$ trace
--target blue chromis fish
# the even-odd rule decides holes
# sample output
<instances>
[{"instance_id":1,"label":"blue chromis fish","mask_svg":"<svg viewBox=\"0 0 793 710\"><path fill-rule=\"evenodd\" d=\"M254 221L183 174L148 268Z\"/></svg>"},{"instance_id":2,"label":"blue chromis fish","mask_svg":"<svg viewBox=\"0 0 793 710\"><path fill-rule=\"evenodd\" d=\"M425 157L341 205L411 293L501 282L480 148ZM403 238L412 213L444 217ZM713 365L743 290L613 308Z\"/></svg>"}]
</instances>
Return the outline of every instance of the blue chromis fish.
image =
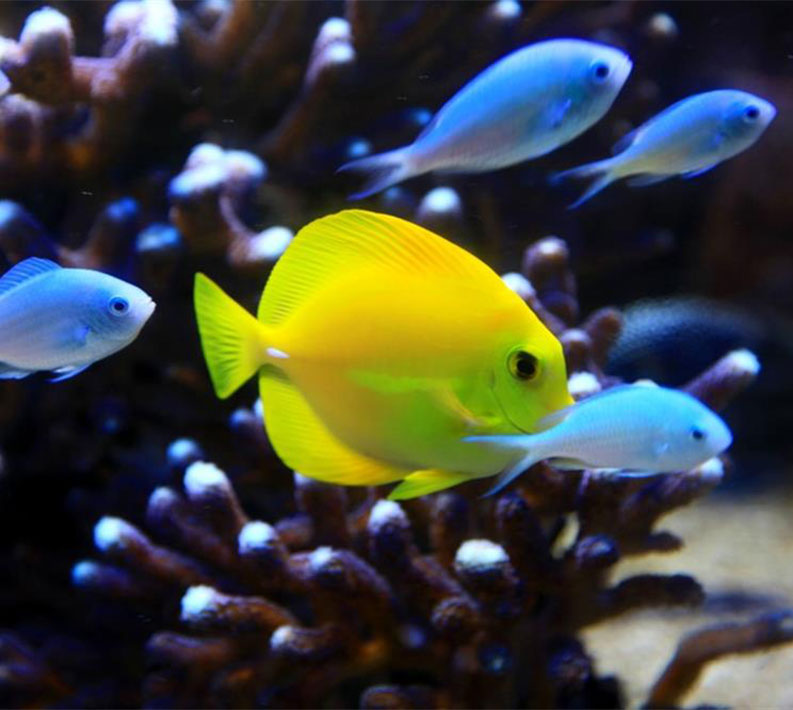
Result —
<instances>
[{"instance_id":1,"label":"blue chromis fish","mask_svg":"<svg viewBox=\"0 0 793 710\"><path fill-rule=\"evenodd\" d=\"M275 451L287 466L315 479L343 485L378 485L401 481L390 497L409 498L437 491L477 477L495 475L513 460L514 452L467 445L462 438L475 434L515 434L533 431L537 420L571 403L561 344L522 300L491 269L468 252L421 227L394 217L361 210L349 210L314 221L299 232L276 264L263 291L256 318L237 304L204 274L196 274L194 295L197 321L205 358L217 396L228 397L249 378L258 376L265 426Z\"/></svg>"},{"instance_id":2,"label":"blue chromis fish","mask_svg":"<svg viewBox=\"0 0 793 710\"><path fill-rule=\"evenodd\" d=\"M499 491L529 467L542 460L549 459L561 467L577 469L592 468L621 469L634 475L689 470L726 450L732 442L731 432L721 418L699 401L682 391L650 385L622 385L601 392L546 417L536 425L540 433L514 436L476 436L465 439L486 447L513 451L519 460L500 475L490 493Z\"/></svg>"},{"instance_id":3,"label":"blue chromis fish","mask_svg":"<svg viewBox=\"0 0 793 710\"><path fill-rule=\"evenodd\" d=\"M432 171L474 173L498 169L546 154L577 137L605 115L628 77L633 65L628 56L616 48L576 39L556 39L529 45L506 56L479 74L455 94L438 112L412 144L392 151L346 163L340 170L365 173L369 180L354 199L368 196L409 178Z\"/></svg>"},{"instance_id":4,"label":"blue chromis fish","mask_svg":"<svg viewBox=\"0 0 793 710\"><path fill-rule=\"evenodd\" d=\"M577 207L618 179L633 176L628 185L637 187L650 185L678 175L687 178L695 177L708 171L723 161L743 151L756 142L776 115L776 109L770 102L746 92L735 90L718 90L692 96L677 102L622 138L614 147L615 156L555 174L550 180L558 182L567 178L591 180L587 189L571 208Z\"/></svg>"},{"instance_id":5,"label":"blue chromis fish","mask_svg":"<svg viewBox=\"0 0 793 710\"><path fill-rule=\"evenodd\" d=\"M54 371L58 376L54 381L65 379L79 373L93 363L125 347L134 340L155 309L155 304L147 294L137 287L112 276L94 270L63 268L50 260L32 257L18 263L0 278L0 378L22 378L38 371Z\"/></svg>"}]
</instances>

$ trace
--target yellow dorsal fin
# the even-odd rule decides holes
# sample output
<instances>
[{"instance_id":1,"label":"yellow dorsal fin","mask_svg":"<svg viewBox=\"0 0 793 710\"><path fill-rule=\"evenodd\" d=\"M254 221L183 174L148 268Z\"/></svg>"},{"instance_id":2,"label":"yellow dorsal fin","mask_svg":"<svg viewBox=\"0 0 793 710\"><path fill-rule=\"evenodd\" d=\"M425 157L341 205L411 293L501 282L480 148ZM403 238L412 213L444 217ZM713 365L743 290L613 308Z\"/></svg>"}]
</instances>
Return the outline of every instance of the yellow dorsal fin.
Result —
<instances>
[{"instance_id":1,"label":"yellow dorsal fin","mask_svg":"<svg viewBox=\"0 0 793 710\"><path fill-rule=\"evenodd\" d=\"M274 370L264 370L260 377L260 390L267 433L276 452L286 465L306 476L327 482L343 485L378 485L395 481L404 478L410 471L365 456L356 452L337 439L325 426L299 391L283 374Z\"/></svg>"},{"instance_id":2,"label":"yellow dorsal fin","mask_svg":"<svg viewBox=\"0 0 793 710\"><path fill-rule=\"evenodd\" d=\"M330 280L365 266L376 266L399 273L457 276L466 284L481 282L506 288L494 271L463 249L422 227L392 216L361 210L348 210L312 221L300 230L273 270L263 293L258 312L259 320L268 325L278 325L309 297Z\"/></svg>"},{"instance_id":3,"label":"yellow dorsal fin","mask_svg":"<svg viewBox=\"0 0 793 710\"><path fill-rule=\"evenodd\" d=\"M404 500L437 492L472 479L470 474L451 472L433 469L415 471L407 476L401 483L392 490L387 499L392 500Z\"/></svg>"}]
</instances>

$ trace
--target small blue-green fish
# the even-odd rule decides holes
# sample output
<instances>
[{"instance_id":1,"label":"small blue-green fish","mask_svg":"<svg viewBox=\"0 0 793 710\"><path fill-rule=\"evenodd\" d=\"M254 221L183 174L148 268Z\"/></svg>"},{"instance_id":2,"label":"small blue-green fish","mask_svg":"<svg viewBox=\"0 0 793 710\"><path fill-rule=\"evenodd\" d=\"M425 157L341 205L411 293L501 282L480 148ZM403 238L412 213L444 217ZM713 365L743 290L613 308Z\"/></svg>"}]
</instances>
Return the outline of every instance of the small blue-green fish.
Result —
<instances>
[{"instance_id":1,"label":"small blue-green fish","mask_svg":"<svg viewBox=\"0 0 793 710\"><path fill-rule=\"evenodd\" d=\"M529 45L506 56L479 74L455 94L438 112L412 144L392 151L346 163L340 170L367 174L368 181L354 199L365 197L409 178L432 171L474 173L498 169L546 154L577 137L605 115L630 73L633 64L627 55L613 47L575 39L556 39Z\"/></svg>"},{"instance_id":2,"label":"small blue-green fish","mask_svg":"<svg viewBox=\"0 0 793 710\"><path fill-rule=\"evenodd\" d=\"M58 376L55 381L65 379L79 373L93 363L125 347L133 341L153 312L156 305L149 296L139 288L109 275L94 270L63 268L50 260L33 257L20 262L0 278L0 378L22 378L36 371L54 371Z\"/></svg>"},{"instance_id":3,"label":"small blue-green fish","mask_svg":"<svg viewBox=\"0 0 793 710\"><path fill-rule=\"evenodd\" d=\"M570 208L575 208L618 179L633 176L628 185L639 187L653 184L678 175L688 179L703 174L725 160L745 150L759 138L776 115L776 109L770 102L746 92L734 90L717 90L688 97L674 104L622 138L613 148L613 157L555 174L551 179L553 183L568 178L592 179L589 187Z\"/></svg>"},{"instance_id":4,"label":"small blue-green fish","mask_svg":"<svg viewBox=\"0 0 793 710\"><path fill-rule=\"evenodd\" d=\"M526 469L541 460L550 459L560 467L576 469L593 468L620 469L633 475L688 470L725 451L733 440L727 425L712 411L693 397L681 391L656 386L622 385L596 394L545 417L537 427L540 433L523 435L480 436L464 439L484 446L515 451L519 461L500 475L490 493L500 490Z\"/></svg>"}]
</instances>

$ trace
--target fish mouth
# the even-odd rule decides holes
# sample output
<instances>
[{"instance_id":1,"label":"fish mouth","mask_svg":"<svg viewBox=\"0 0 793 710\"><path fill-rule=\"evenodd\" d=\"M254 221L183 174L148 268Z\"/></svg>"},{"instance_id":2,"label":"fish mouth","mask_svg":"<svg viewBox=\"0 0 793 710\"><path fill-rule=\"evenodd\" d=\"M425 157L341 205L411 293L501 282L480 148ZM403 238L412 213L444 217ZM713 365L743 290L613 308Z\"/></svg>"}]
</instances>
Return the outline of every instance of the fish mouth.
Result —
<instances>
[{"instance_id":1,"label":"fish mouth","mask_svg":"<svg viewBox=\"0 0 793 710\"><path fill-rule=\"evenodd\" d=\"M152 301L154 300L150 298L143 306L143 311L144 315L143 319L145 323L151 316L156 308L156 302Z\"/></svg>"},{"instance_id":2,"label":"fish mouth","mask_svg":"<svg viewBox=\"0 0 793 710\"><path fill-rule=\"evenodd\" d=\"M633 63L629 56L623 53L616 67L617 82L620 87L626 82L633 69Z\"/></svg>"},{"instance_id":3,"label":"fish mouth","mask_svg":"<svg viewBox=\"0 0 793 710\"><path fill-rule=\"evenodd\" d=\"M773 121L777 114L777 109L771 102L763 100L763 107L766 113L766 125L770 124Z\"/></svg>"}]
</instances>

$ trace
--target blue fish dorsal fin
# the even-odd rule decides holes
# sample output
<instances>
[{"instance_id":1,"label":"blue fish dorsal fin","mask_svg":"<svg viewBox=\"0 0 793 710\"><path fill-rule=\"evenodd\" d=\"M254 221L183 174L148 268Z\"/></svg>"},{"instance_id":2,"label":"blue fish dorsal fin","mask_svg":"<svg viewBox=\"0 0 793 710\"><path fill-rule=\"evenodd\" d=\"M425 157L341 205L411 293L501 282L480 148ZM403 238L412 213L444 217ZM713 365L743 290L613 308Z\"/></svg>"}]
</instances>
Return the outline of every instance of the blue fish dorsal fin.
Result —
<instances>
[{"instance_id":1,"label":"blue fish dorsal fin","mask_svg":"<svg viewBox=\"0 0 793 710\"><path fill-rule=\"evenodd\" d=\"M0 278L0 296L31 279L42 274L63 268L56 263L48 259L35 257L31 257L15 265Z\"/></svg>"},{"instance_id":2,"label":"blue fish dorsal fin","mask_svg":"<svg viewBox=\"0 0 793 710\"><path fill-rule=\"evenodd\" d=\"M535 423L534 431L538 433L546 431L560 423L569 416L576 404L576 403L573 404L551 413L542 418Z\"/></svg>"},{"instance_id":3,"label":"blue fish dorsal fin","mask_svg":"<svg viewBox=\"0 0 793 710\"><path fill-rule=\"evenodd\" d=\"M692 98L688 97L680 100L669 106L639 126L620 138L612 147L612 154L615 155L623 152L635 142L641 133L645 132L650 126L656 125L659 121L664 119L670 114L678 109Z\"/></svg>"},{"instance_id":4,"label":"blue fish dorsal fin","mask_svg":"<svg viewBox=\"0 0 793 710\"><path fill-rule=\"evenodd\" d=\"M640 385L627 383L614 386L600 391L596 393L583 398L568 406L550 413L536 422L534 429L536 433L540 433L552 428L563 421L574 411L580 408L582 405L593 402L636 387L651 386L649 385Z\"/></svg>"}]
</instances>

